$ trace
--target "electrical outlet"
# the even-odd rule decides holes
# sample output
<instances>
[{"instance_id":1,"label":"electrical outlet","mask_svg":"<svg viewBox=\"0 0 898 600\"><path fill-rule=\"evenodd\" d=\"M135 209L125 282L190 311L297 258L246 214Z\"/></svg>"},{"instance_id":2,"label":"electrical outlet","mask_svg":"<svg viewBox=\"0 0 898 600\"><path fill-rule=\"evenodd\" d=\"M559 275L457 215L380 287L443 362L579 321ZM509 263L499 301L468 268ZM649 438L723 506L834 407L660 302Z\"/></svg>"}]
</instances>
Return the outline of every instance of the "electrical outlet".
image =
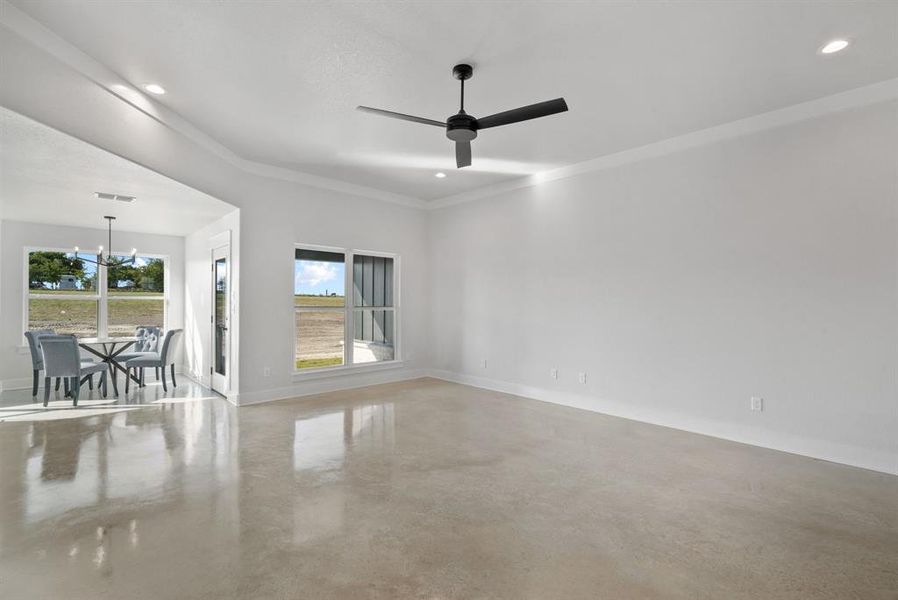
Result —
<instances>
[{"instance_id":1,"label":"electrical outlet","mask_svg":"<svg viewBox=\"0 0 898 600\"><path fill-rule=\"evenodd\" d=\"M558 378L558 372L557 368L551 368L550 370L550 374L551 378L557 380Z\"/></svg>"},{"instance_id":2,"label":"electrical outlet","mask_svg":"<svg viewBox=\"0 0 898 600\"><path fill-rule=\"evenodd\" d=\"M750 402L750 409L753 411L763 411L763 407L764 403L763 398L759 397L751 397Z\"/></svg>"},{"instance_id":3,"label":"electrical outlet","mask_svg":"<svg viewBox=\"0 0 898 600\"><path fill-rule=\"evenodd\" d=\"M578 378L579 383L584 384L586 383L586 373L584 372L580 372Z\"/></svg>"},{"instance_id":4,"label":"electrical outlet","mask_svg":"<svg viewBox=\"0 0 898 600\"><path fill-rule=\"evenodd\" d=\"M271 375L271 371L270 367L264 367L263 370L263 375L264 377L268 377Z\"/></svg>"}]
</instances>

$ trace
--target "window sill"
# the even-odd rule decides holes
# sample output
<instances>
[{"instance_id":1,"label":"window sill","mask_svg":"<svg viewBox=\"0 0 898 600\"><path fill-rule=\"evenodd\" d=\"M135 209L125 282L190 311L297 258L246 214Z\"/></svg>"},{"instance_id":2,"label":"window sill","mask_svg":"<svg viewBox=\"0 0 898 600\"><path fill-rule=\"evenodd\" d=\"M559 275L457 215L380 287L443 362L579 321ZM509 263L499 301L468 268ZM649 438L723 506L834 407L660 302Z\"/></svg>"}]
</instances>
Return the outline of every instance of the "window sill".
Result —
<instances>
[{"instance_id":1,"label":"window sill","mask_svg":"<svg viewBox=\"0 0 898 600\"><path fill-rule=\"evenodd\" d=\"M293 382L299 382L334 377L339 377L343 376L401 368L404 366L403 361L398 360L384 362L342 366L314 369L295 370L293 376Z\"/></svg>"}]
</instances>

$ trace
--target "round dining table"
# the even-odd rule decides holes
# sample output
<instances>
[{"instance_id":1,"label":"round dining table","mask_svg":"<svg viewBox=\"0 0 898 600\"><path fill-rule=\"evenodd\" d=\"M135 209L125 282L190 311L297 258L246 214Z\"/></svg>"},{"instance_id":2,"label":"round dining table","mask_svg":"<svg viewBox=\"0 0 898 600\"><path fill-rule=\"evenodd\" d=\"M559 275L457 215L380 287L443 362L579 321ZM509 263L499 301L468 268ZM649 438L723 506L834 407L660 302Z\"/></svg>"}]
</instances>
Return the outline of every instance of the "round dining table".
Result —
<instances>
[{"instance_id":1,"label":"round dining table","mask_svg":"<svg viewBox=\"0 0 898 600\"><path fill-rule=\"evenodd\" d=\"M127 370L116 358L137 342L140 338L132 336L123 336L121 337L104 337L78 338L78 344L84 350L100 358L103 362L107 363L113 388L114 395L118 397L117 378L117 370L128 376ZM139 383L138 377L131 377L135 382Z\"/></svg>"}]
</instances>

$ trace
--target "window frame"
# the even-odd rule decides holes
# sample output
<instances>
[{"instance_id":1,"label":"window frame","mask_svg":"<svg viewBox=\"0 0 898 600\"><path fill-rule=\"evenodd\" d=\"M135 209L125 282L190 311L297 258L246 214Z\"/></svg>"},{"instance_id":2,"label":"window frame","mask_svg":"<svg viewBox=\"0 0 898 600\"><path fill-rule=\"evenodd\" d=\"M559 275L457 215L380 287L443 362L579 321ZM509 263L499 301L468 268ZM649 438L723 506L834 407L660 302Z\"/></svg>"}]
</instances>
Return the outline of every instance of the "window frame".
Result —
<instances>
[{"instance_id":1,"label":"window frame","mask_svg":"<svg viewBox=\"0 0 898 600\"><path fill-rule=\"evenodd\" d=\"M25 246L23 254L23 308L22 339L25 340L24 333L29 329L30 312L29 299L34 298L44 298L76 300L95 300L97 304L97 338L108 337L108 302L110 298L108 291L108 278L107 267L97 265L97 278L96 293L88 295L82 294L44 294L38 293L32 294L29 285L30 254L34 252L60 252L70 254L74 253L72 248L60 248L44 246ZM151 253L138 253L138 257L163 260L164 274L164 289L162 294L137 298L126 298L122 296L112 296L112 300L163 300L163 330L167 330L169 323L170 283L170 256ZM113 251L112 256L130 256L130 251L121 252ZM95 257L95 255L84 252L78 252L86 256Z\"/></svg>"},{"instance_id":2,"label":"window frame","mask_svg":"<svg viewBox=\"0 0 898 600\"><path fill-rule=\"evenodd\" d=\"M293 355L292 359L294 378L299 379L315 378L349 372L394 368L402 365L401 344L401 257L397 253L300 243L295 243L293 250L292 278L295 278L296 260L296 250L322 251L342 254L344 258L344 307L296 306L295 301L295 283L293 290ZM344 363L340 365L302 369L296 367L297 314L303 312L342 312L344 316ZM375 310L390 310L393 314L393 348L394 356L393 360L353 364L355 320L356 311ZM356 255L393 259L393 304L389 307L377 307L355 306L353 287L354 259Z\"/></svg>"}]
</instances>

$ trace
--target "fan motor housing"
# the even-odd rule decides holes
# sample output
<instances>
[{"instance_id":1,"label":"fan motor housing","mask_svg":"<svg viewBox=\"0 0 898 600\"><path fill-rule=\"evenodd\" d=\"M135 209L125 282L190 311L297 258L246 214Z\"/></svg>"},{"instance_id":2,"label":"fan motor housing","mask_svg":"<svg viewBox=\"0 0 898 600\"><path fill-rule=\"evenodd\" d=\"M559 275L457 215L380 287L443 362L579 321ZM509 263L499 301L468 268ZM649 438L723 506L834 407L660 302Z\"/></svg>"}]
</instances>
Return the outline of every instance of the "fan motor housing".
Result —
<instances>
[{"instance_id":1,"label":"fan motor housing","mask_svg":"<svg viewBox=\"0 0 898 600\"><path fill-rule=\"evenodd\" d=\"M470 64L466 64L458 64L453 67L453 77L458 80L465 80L470 79L473 75L473 68Z\"/></svg>"},{"instance_id":2,"label":"fan motor housing","mask_svg":"<svg viewBox=\"0 0 898 600\"><path fill-rule=\"evenodd\" d=\"M457 141L471 141L477 137L476 119L464 113L460 113L447 118L447 124L446 135L450 140Z\"/></svg>"}]
</instances>

